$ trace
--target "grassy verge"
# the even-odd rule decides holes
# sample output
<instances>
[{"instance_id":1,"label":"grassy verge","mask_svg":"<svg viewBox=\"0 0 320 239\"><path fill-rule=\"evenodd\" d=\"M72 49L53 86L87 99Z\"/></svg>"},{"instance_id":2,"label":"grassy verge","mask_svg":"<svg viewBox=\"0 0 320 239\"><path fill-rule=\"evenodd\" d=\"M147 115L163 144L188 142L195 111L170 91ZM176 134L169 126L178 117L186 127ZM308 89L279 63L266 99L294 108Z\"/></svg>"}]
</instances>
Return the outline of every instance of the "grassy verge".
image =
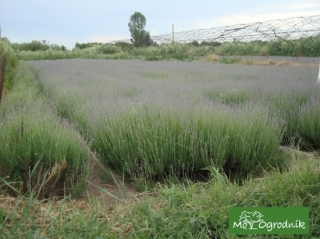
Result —
<instances>
[{"instance_id":1,"label":"grassy verge","mask_svg":"<svg viewBox=\"0 0 320 239\"><path fill-rule=\"evenodd\" d=\"M135 207L126 218L127 224L132 227L133 233L128 237L135 238L152 238L156 237L163 238L239 238L239 235L230 235L228 232L228 208L233 206L240 207L252 206L253 207L310 207L310 234L305 236L291 235L275 236L277 235L265 236L263 238L316 238L320 232L320 215L319 186L320 178L319 174L320 166L319 160L313 160L309 161L301 160L296 160L288 172L281 173L276 170L266 174L264 178L248 180L241 186L230 183L226 176L220 173L215 169L211 167L211 181L207 183L190 183L178 185L161 185L156 191L156 196L147 198L138 202ZM256 235L245 235L244 238L261 238Z\"/></svg>"},{"instance_id":2,"label":"grassy verge","mask_svg":"<svg viewBox=\"0 0 320 239\"><path fill-rule=\"evenodd\" d=\"M281 172L276 169L264 173L264 178L248 179L241 186L231 183L226 176L214 168L210 168L210 180L205 183L194 183L187 181L176 184L160 184L152 191L139 194L121 204L108 206L89 196L89 201L74 201L67 197L62 200L49 202L39 201L31 196L15 198L0 196L0 205L8 205L1 208L0 233L5 238L138 238L240 238L240 235L231 235L228 231L228 207L310 207L310 233L306 235L243 235L243 238L292 238L317 238L320 233L320 173L320 165L319 158L306 160L296 155L286 155L293 160L289 170Z\"/></svg>"}]
</instances>

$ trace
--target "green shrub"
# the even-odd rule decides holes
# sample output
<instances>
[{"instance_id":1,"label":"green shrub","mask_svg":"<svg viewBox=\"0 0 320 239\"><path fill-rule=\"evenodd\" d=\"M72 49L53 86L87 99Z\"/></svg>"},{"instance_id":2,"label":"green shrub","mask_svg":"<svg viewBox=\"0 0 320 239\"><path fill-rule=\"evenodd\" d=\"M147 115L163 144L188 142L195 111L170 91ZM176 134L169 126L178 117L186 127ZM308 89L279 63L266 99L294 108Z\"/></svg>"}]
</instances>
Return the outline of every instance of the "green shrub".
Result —
<instances>
[{"instance_id":1,"label":"green shrub","mask_svg":"<svg viewBox=\"0 0 320 239\"><path fill-rule=\"evenodd\" d=\"M24 43L20 44L16 43L11 44L13 49L15 50L24 51L45 51L51 48L45 40L41 41L33 40L32 42L28 43Z\"/></svg>"},{"instance_id":2,"label":"green shrub","mask_svg":"<svg viewBox=\"0 0 320 239\"><path fill-rule=\"evenodd\" d=\"M6 57L6 65L5 72L4 85L9 88L10 88L12 83L11 80L12 77L15 69L18 63L18 60L14 53L13 49L11 48L9 44L5 41L0 40L0 62L2 57Z\"/></svg>"},{"instance_id":3,"label":"green shrub","mask_svg":"<svg viewBox=\"0 0 320 239\"><path fill-rule=\"evenodd\" d=\"M115 45L111 44L105 44L101 46L98 50L100 53L105 54L115 54L121 52L121 48Z\"/></svg>"}]
</instances>

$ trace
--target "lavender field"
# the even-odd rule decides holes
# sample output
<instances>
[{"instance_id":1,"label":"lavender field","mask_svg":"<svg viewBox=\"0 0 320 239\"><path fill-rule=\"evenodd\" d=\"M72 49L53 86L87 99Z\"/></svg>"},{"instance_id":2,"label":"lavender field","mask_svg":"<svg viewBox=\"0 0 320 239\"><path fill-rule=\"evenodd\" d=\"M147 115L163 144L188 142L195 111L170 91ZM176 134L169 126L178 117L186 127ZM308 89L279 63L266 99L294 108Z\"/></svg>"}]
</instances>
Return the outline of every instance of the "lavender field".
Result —
<instances>
[{"instance_id":1,"label":"lavender field","mask_svg":"<svg viewBox=\"0 0 320 239\"><path fill-rule=\"evenodd\" d=\"M286 67L280 66L232 65L176 61L160 62L131 61L127 60L96 60L74 59L73 60L37 61L26 62L33 70L42 86L44 92L57 106L61 115L73 122L99 156L103 163L128 174L132 177L157 178L170 173L181 176L192 174L212 166L222 169L228 174L233 174L240 178L244 177L260 168L265 168L280 164L283 159L278 155L279 145L295 145L307 150L318 150L320 146L320 85L316 83L318 68L305 66Z\"/></svg>"}]
</instances>

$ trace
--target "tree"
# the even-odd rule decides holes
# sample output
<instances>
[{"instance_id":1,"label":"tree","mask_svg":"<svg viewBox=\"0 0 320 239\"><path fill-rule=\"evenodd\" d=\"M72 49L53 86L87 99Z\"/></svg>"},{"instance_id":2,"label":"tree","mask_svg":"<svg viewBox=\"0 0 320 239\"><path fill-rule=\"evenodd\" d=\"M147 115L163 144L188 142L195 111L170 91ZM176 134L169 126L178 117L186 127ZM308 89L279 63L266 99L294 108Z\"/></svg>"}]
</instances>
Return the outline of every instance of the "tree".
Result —
<instances>
[{"instance_id":1,"label":"tree","mask_svg":"<svg viewBox=\"0 0 320 239\"><path fill-rule=\"evenodd\" d=\"M155 44L152 39L151 40L150 33L146 31L145 32L145 37L144 42L145 46L155 45L153 44Z\"/></svg>"},{"instance_id":2,"label":"tree","mask_svg":"<svg viewBox=\"0 0 320 239\"><path fill-rule=\"evenodd\" d=\"M146 19L144 15L139 12L135 12L130 18L130 22L128 24L129 30L131 34L131 40L134 45L138 47L148 45L146 44L150 42L151 41L147 40L146 39L147 36L150 40L150 36L149 33L144 30L144 28L146 24Z\"/></svg>"}]
</instances>

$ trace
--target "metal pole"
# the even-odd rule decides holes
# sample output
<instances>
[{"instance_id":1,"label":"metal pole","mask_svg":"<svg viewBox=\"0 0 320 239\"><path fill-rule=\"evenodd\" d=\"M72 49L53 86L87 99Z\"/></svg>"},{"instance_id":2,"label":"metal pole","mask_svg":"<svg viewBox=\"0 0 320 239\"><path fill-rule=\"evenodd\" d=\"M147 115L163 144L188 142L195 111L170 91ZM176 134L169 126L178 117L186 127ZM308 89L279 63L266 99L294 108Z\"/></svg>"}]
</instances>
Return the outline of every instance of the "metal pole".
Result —
<instances>
[{"instance_id":1,"label":"metal pole","mask_svg":"<svg viewBox=\"0 0 320 239\"><path fill-rule=\"evenodd\" d=\"M174 25L172 23L172 43L174 43Z\"/></svg>"},{"instance_id":2,"label":"metal pole","mask_svg":"<svg viewBox=\"0 0 320 239\"><path fill-rule=\"evenodd\" d=\"M318 83L320 84L320 62L319 64L319 70L317 82Z\"/></svg>"},{"instance_id":3,"label":"metal pole","mask_svg":"<svg viewBox=\"0 0 320 239\"><path fill-rule=\"evenodd\" d=\"M0 72L0 104L1 106L2 93L3 89L4 77L5 73L6 61L6 57L3 56L1 59Z\"/></svg>"}]
</instances>

